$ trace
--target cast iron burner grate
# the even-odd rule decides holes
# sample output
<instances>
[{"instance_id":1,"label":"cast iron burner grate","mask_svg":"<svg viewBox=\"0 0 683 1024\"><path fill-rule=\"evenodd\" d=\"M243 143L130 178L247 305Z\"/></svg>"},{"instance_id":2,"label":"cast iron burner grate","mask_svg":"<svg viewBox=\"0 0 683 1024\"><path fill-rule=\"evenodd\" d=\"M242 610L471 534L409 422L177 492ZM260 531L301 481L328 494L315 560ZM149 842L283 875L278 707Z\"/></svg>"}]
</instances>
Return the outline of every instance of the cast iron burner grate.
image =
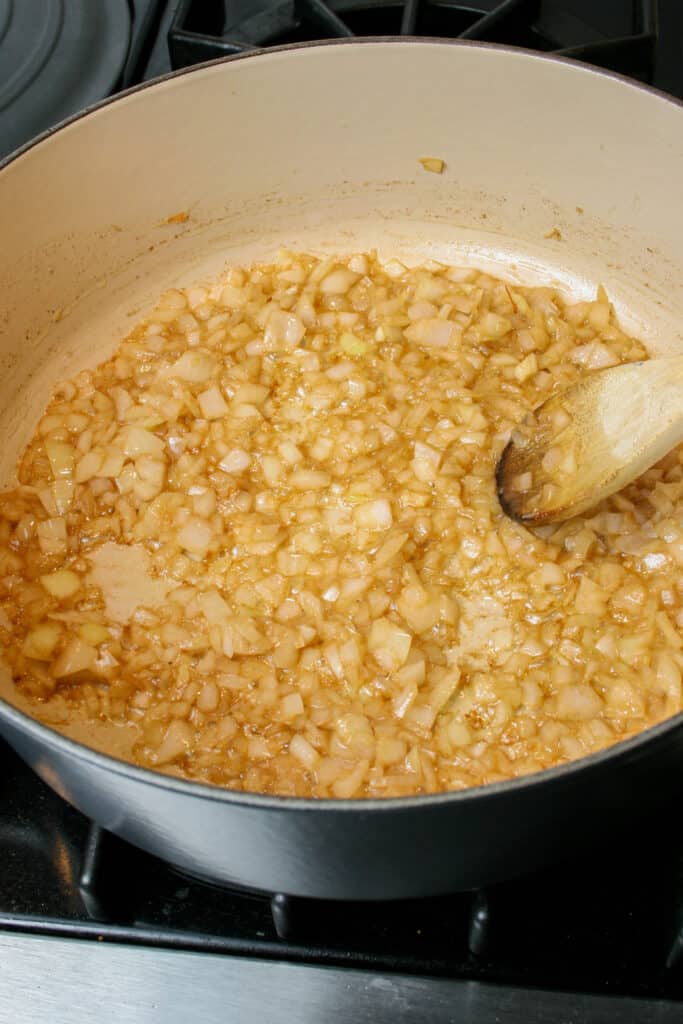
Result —
<instances>
[{"instance_id":1,"label":"cast iron burner grate","mask_svg":"<svg viewBox=\"0 0 683 1024\"><path fill-rule=\"evenodd\" d=\"M0 883L0 935L10 932L247 957L290 963L338 966L432 978L441 977L564 992L640 997L655 1016L628 1017L636 1021L670 1019L656 1015L660 999L683 1005L683 823L675 816L630 823L630 834L603 848L593 847L585 858L477 892L386 903L350 903L314 900L216 886L191 878L90 823L46 787L11 751L0 743L0 851L3 867Z\"/></svg>"},{"instance_id":2,"label":"cast iron burner grate","mask_svg":"<svg viewBox=\"0 0 683 1024\"><path fill-rule=\"evenodd\" d=\"M262 47L305 41L350 37L400 35L467 39L510 44L568 56L651 82L657 37L657 0L527 0L377 0L180 0L169 33L169 46L173 66L179 68L201 61Z\"/></svg>"},{"instance_id":3,"label":"cast iron burner grate","mask_svg":"<svg viewBox=\"0 0 683 1024\"><path fill-rule=\"evenodd\" d=\"M683 999L683 835L670 833L666 857L648 842L637 838L627 853L614 856L616 849L596 850L587 863L574 862L568 873L561 867L523 879L480 890L431 898L384 902L327 901L216 886L189 876L136 849L92 823L87 828L77 885L86 919L77 926L112 940L280 959L520 984L539 984L558 988ZM635 864L646 878L633 885Z\"/></svg>"}]
</instances>

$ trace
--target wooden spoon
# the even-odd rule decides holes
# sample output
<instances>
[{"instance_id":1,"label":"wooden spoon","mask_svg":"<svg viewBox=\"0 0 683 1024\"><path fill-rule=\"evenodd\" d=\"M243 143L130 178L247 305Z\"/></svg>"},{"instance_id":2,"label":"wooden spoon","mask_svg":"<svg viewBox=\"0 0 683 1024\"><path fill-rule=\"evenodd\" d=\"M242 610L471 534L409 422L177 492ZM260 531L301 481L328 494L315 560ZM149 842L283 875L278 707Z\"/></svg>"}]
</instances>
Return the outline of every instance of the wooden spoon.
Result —
<instances>
[{"instance_id":1,"label":"wooden spoon","mask_svg":"<svg viewBox=\"0 0 683 1024\"><path fill-rule=\"evenodd\" d=\"M591 373L575 384L544 402L516 428L496 467L496 481L501 506L509 516L523 523L538 525L566 520L585 511L637 478L683 439L683 356L625 364Z\"/></svg>"}]
</instances>

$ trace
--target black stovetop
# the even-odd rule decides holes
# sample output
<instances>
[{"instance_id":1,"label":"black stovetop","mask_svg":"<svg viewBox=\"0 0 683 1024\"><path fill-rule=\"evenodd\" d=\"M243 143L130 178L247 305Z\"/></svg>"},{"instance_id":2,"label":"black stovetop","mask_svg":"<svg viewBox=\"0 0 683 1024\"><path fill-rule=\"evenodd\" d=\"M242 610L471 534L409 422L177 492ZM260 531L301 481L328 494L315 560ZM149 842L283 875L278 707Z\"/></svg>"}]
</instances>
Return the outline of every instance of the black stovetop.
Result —
<instances>
[{"instance_id":1,"label":"black stovetop","mask_svg":"<svg viewBox=\"0 0 683 1024\"><path fill-rule=\"evenodd\" d=\"M683 4L678 0L96 0L0 0L0 158L49 126L120 89L197 62L258 47L353 35L421 35L484 40L563 54L630 75L683 98Z\"/></svg>"},{"instance_id":2,"label":"black stovetop","mask_svg":"<svg viewBox=\"0 0 683 1024\"><path fill-rule=\"evenodd\" d=\"M630 833L602 848L591 849L586 858L482 891L392 903L337 903L218 888L189 877L92 825L43 784L7 747L0 747L0 932L49 935L312 964L493 983L518 988L530 986L567 993L594 993L678 1002L683 1019L683 824L676 813L670 822L659 820L634 822Z\"/></svg>"}]
</instances>

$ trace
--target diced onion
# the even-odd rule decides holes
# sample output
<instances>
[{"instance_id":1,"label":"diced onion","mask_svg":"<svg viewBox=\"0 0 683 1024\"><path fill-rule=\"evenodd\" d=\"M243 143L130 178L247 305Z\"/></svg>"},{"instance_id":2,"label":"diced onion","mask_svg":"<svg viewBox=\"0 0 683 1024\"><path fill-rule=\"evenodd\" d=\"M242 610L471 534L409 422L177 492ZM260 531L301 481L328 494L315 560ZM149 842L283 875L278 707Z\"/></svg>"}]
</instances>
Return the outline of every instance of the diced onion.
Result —
<instances>
[{"instance_id":1,"label":"diced onion","mask_svg":"<svg viewBox=\"0 0 683 1024\"><path fill-rule=\"evenodd\" d=\"M422 442L415 442L414 449L414 458L410 464L417 479L423 482L430 482L434 480L438 473L442 457L441 452Z\"/></svg>"},{"instance_id":2,"label":"diced onion","mask_svg":"<svg viewBox=\"0 0 683 1024\"><path fill-rule=\"evenodd\" d=\"M80 674L94 672L97 661L97 649L80 638L74 637L68 643L51 666L51 670L56 678L63 678Z\"/></svg>"},{"instance_id":3,"label":"diced onion","mask_svg":"<svg viewBox=\"0 0 683 1024\"><path fill-rule=\"evenodd\" d=\"M67 569L61 569L40 577L40 581L47 591L54 597L61 599L72 597L81 587L81 579L77 573Z\"/></svg>"},{"instance_id":4,"label":"diced onion","mask_svg":"<svg viewBox=\"0 0 683 1024\"><path fill-rule=\"evenodd\" d=\"M232 474L237 474L241 473L251 465L251 456L243 449L237 448L228 452L220 461L219 466L224 472Z\"/></svg>"},{"instance_id":5,"label":"diced onion","mask_svg":"<svg viewBox=\"0 0 683 1024\"><path fill-rule=\"evenodd\" d=\"M434 157L421 157L419 160L425 170L432 173L439 174L443 173L445 166L445 162L443 159Z\"/></svg>"},{"instance_id":6,"label":"diced onion","mask_svg":"<svg viewBox=\"0 0 683 1024\"><path fill-rule=\"evenodd\" d=\"M363 356L367 354L370 349L369 343L359 338L351 332L344 332L340 337L339 344L343 351L352 356Z\"/></svg>"},{"instance_id":7,"label":"diced onion","mask_svg":"<svg viewBox=\"0 0 683 1024\"><path fill-rule=\"evenodd\" d=\"M378 499L358 506L355 511L355 518L359 526L372 530L385 530L390 528L393 522L393 519L390 502L386 499Z\"/></svg>"},{"instance_id":8,"label":"diced onion","mask_svg":"<svg viewBox=\"0 0 683 1024\"><path fill-rule=\"evenodd\" d=\"M26 657L49 662L62 634L62 627L56 623L43 623L30 630L25 637L23 645L23 652Z\"/></svg>"},{"instance_id":9,"label":"diced onion","mask_svg":"<svg viewBox=\"0 0 683 1024\"><path fill-rule=\"evenodd\" d=\"M460 332L456 324L450 321L437 318L424 318L414 321L409 327L405 329L404 334L407 339L421 345L437 348L448 348L459 340Z\"/></svg>"},{"instance_id":10,"label":"diced onion","mask_svg":"<svg viewBox=\"0 0 683 1024\"><path fill-rule=\"evenodd\" d=\"M190 552L204 556L213 538L213 532L211 528L204 520L196 518L191 518L178 532L178 542L181 547Z\"/></svg>"},{"instance_id":11,"label":"diced onion","mask_svg":"<svg viewBox=\"0 0 683 1024\"><path fill-rule=\"evenodd\" d=\"M282 698L280 702L280 716L284 721L289 721L303 714L305 710L303 701L299 693L292 693Z\"/></svg>"},{"instance_id":12,"label":"diced onion","mask_svg":"<svg viewBox=\"0 0 683 1024\"><path fill-rule=\"evenodd\" d=\"M507 334L511 329L512 325L509 319L493 312L488 312L479 320L478 327L481 338L486 341L495 341L499 340Z\"/></svg>"},{"instance_id":13,"label":"diced onion","mask_svg":"<svg viewBox=\"0 0 683 1024\"><path fill-rule=\"evenodd\" d=\"M315 749L303 735L299 734L295 734L289 742L289 751L306 769L310 770L314 769L319 759L319 755Z\"/></svg>"},{"instance_id":14,"label":"diced onion","mask_svg":"<svg viewBox=\"0 0 683 1024\"><path fill-rule=\"evenodd\" d=\"M170 376L178 378L191 383L204 383L212 377L217 367L213 356L203 351L196 350L183 354L173 365L168 372Z\"/></svg>"},{"instance_id":15,"label":"diced onion","mask_svg":"<svg viewBox=\"0 0 683 1024\"><path fill-rule=\"evenodd\" d=\"M45 449L49 459L53 475L56 477L72 476L75 464L75 449L69 444L48 439L45 444Z\"/></svg>"},{"instance_id":16,"label":"diced onion","mask_svg":"<svg viewBox=\"0 0 683 1024\"><path fill-rule=\"evenodd\" d=\"M219 388L215 385L198 395L197 398L201 411L203 417L210 420L217 419L225 416L228 411L228 406Z\"/></svg>"},{"instance_id":17,"label":"diced onion","mask_svg":"<svg viewBox=\"0 0 683 1024\"><path fill-rule=\"evenodd\" d=\"M216 589L213 588L199 595L197 599L197 603L202 613L210 624L220 624L226 622L230 616L230 607Z\"/></svg>"},{"instance_id":18,"label":"diced onion","mask_svg":"<svg viewBox=\"0 0 683 1024\"><path fill-rule=\"evenodd\" d=\"M79 636L86 644L91 646L96 647L110 639L111 635L109 629L99 623L93 622L87 622L79 627Z\"/></svg>"},{"instance_id":19,"label":"diced onion","mask_svg":"<svg viewBox=\"0 0 683 1024\"><path fill-rule=\"evenodd\" d=\"M318 490L327 487L330 482L329 474L321 471L309 470L299 470L292 473L289 478L289 482L290 486L298 490Z\"/></svg>"},{"instance_id":20,"label":"diced onion","mask_svg":"<svg viewBox=\"0 0 683 1024\"><path fill-rule=\"evenodd\" d=\"M381 618L373 622L368 639L368 648L382 668L388 671L395 670L405 663L409 653L412 639L411 634L386 618Z\"/></svg>"},{"instance_id":21,"label":"diced onion","mask_svg":"<svg viewBox=\"0 0 683 1024\"><path fill-rule=\"evenodd\" d=\"M494 467L510 433L524 435L526 414L592 369L644 358L642 345L622 333L603 287L594 300L569 303L555 289L513 286L482 271L427 261L417 267L374 252L317 258L281 250L270 264L228 268L220 279L166 292L149 321L136 327L109 361L59 385L17 467L18 486L0 501L0 623L4 657L23 699L34 703L37 717L65 707L86 725L96 721L131 735L136 762L224 787L321 798L397 796L461 788L520 775L598 749L681 709L683 658L683 450L675 450L630 487L577 521L529 530L505 518L496 498ZM575 473L577 452L560 438L546 454L544 469L558 475ZM514 484L547 500L554 485L521 473ZM560 407L551 418L556 434L566 429L570 415Z\"/></svg>"},{"instance_id":22,"label":"diced onion","mask_svg":"<svg viewBox=\"0 0 683 1024\"><path fill-rule=\"evenodd\" d=\"M142 427L132 426L125 429L122 436L122 451L130 458L136 458L141 455L161 456L164 451L164 444L161 438ZM101 468L100 475L109 475L116 476L120 471L106 473Z\"/></svg>"},{"instance_id":23,"label":"diced onion","mask_svg":"<svg viewBox=\"0 0 683 1024\"><path fill-rule=\"evenodd\" d=\"M341 294L345 294L357 280L358 276L354 271L344 268L338 268L326 276L320 283L320 290L324 295Z\"/></svg>"},{"instance_id":24,"label":"diced onion","mask_svg":"<svg viewBox=\"0 0 683 1024\"><path fill-rule=\"evenodd\" d=\"M66 523L64 519L60 517L56 517L45 520L38 524L36 531L41 551L46 554L60 554L65 551L67 542L67 534Z\"/></svg>"}]
</instances>

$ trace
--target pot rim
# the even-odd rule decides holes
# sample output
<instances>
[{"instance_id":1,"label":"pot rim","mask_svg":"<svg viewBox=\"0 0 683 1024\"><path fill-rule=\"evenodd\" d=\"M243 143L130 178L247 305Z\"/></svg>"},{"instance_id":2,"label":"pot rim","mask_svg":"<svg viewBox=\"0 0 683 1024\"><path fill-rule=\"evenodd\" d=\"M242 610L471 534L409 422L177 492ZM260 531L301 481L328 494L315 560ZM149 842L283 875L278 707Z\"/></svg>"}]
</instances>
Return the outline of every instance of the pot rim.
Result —
<instances>
[{"instance_id":1,"label":"pot rim","mask_svg":"<svg viewBox=\"0 0 683 1024\"><path fill-rule=\"evenodd\" d=\"M683 722L683 711L627 739L580 758L513 779L469 787L463 790L403 797L343 799L281 796L229 789L203 782L178 778L119 759L71 739L0 698L0 719L44 746L139 783L149 784L182 794L253 809L312 811L327 813L383 812L388 813L484 800L493 801L508 794L543 785L568 784L580 773L641 754L644 748L678 729ZM180 77L203 72L221 65L248 59L267 59L273 55L316 48L397 44L465 48L507 53L537 62L565 65L576 72L615 80L625 87L648 93L674 106L683 108L683 100L614 71L603 69L575 59L508 45L468 40L402 36L362 36L348 38L295 43L232 54L175 71L141 83L87 107L43 132L0 160L0 174L21 157L67 127L133 95Z\"/></svg>"},{"instance_id":2,"label":"pot rim","mask_svg":"<svg viewBox=\"0 0 683 1024\"><path fill-rule=\"evenodd\" d=\"M643 756L647 748L683 726L683 711L641 731L633 736L576 759L522 776L491 783L484 783L460 790L396 797L365 797L342 799L318 797L297 797L231 789L206 782L179 778L114 757L74 740L27 714L0 698L0 740L3 736L2 722L7 723L39 744L113 774L126 777L136 782L160 787L167 790L220 803L236 804L245 808L278 811L322 811L327 813L384 812L407 812L425 806L460 805L481 800L494 801L507 795L539 787L571 785L581 773Z\"/></svg>"}]
</instances>

